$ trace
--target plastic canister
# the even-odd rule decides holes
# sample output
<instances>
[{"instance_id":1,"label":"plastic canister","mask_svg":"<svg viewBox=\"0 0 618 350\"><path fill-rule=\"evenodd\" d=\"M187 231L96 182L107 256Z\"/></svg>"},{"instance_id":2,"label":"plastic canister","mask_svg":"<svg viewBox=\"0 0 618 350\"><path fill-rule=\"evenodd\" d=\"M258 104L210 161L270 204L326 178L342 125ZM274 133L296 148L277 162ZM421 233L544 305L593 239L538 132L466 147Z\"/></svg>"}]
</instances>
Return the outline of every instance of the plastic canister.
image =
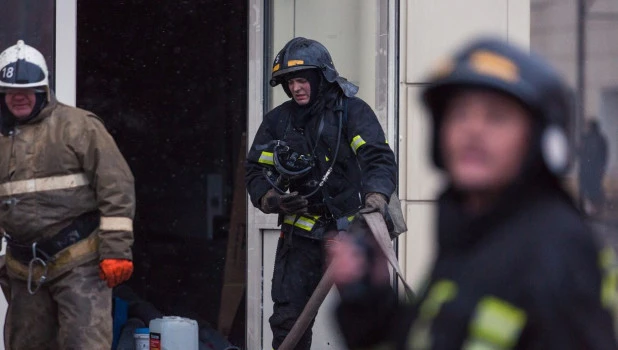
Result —
<instances>
[{"instance_id":1,"label":"plastic canister","mask_svg":"<svg viewBox=\"0 0 618 350\"><path fill-rule=\"evenodd\" d=\"M149 328L136 328L134 333L135 345L135 349L138 350L148 350L150 349L149 342Z\"/></svg>"},{"instance_id":2,"label":"plastic canister","mask_svg":"<svg viewBox=\"0 0 618 350\"><path fill-rule=\"evenodd\" d=\"M150 350L199 350L198 335L198 325L196 321L191 319L174 316L165 316L162 318L153 319L149 324L150 338Z\"/></svg>"}]
</instances>

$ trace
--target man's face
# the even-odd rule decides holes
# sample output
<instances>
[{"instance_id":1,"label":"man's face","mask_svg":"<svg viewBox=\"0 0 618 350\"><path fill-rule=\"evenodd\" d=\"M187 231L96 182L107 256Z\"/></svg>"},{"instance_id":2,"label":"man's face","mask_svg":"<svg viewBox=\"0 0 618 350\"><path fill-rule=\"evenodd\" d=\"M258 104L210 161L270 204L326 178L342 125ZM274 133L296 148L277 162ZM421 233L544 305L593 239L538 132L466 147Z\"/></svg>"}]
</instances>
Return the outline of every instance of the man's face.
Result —
<instances>
[{"instance_id":1,"label":"man's face","mask_svg":"<svg viewBox=\"0 0 618 350\"><path fill-rule=\"evenodd\" d=\"M18 119L22 119L27 117L31 114L36 102L35 89L11 89L6 92L5 98L5 102L10 112Z\"/></svg>"},{"instance_id":2,"label":"man's face","mask_svg":"<svg viewBox=\"0 0 618 350\"><path fill-rule=\"evenodd\" d=\"M295 77L297 78L292 78L288 80L288 87L290 91L295 102L299 105L307 105L310 101L311 89L309 81L307 79L299 77Z\"/></svg>"},{"instance_id":3,"label":"man's face","mask_svg":"<svg viewBox=\"0 0 618 350\"><path fill-rule=\"evenodd\" d=\"M465 192L488 191L499 190L509 185L519 174L529 148L528 144L531 136L531 116L515 99L495 92L480 90L462 91L450 100L445 111L441 131L441 150L445 166L455 187Z\"/></svg>"}]
</instances>

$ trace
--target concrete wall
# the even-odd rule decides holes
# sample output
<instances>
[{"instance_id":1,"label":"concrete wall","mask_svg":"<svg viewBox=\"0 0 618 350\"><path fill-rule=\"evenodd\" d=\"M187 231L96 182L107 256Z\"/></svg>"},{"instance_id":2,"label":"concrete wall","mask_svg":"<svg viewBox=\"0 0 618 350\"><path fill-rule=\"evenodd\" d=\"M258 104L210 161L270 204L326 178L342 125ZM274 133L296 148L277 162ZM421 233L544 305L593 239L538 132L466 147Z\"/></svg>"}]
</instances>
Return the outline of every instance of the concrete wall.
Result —
<instances>
[{"instance_id":1,"label":"concrete wall","mask_svg":"<svg viewBox=\"0 0 618 350\"><path fill-rule=\"evenodd\" d=\"M431 124L419 101L419 93L426 82L426 75L433 66L457 47L472 37L479 35L491 35L500 37L527 47L529 43L530 31L530 4L528 0L409 0L402 1L400 31L401 58L400 75L399 144L400 148L400 191L409 229L408 233L400 239L400 260L405 269L406 278L416 289L420 286L435 255L435 197L441 186L441 177L431 165L429 144L431 131Z\"/></svg>"}]
</instances>

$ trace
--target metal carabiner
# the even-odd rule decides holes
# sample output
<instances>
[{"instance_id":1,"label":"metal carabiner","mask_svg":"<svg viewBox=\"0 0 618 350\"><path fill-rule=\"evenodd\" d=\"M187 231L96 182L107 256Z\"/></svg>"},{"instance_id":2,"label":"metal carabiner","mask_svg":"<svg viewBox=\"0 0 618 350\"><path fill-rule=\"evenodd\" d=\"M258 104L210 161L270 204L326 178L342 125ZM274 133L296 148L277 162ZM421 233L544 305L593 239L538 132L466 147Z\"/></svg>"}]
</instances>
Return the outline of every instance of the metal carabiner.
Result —
<instances>
[{"instance_id":1,"label":"metal carabiner","mask_svg":"<svg viewBox=\"0 0 618 350\"><path fill-rule=\"evenodd\" d=\"M37 252L36 248L37 242L33 242L32 247L33 259L29 262L27 284L28 292L32 295L36 294L42 285L45 281L47 277L48 270L48 266L46 262L37 256ZM33 291L32 284L33 286L33 280L35 265L37 262L43 267L43 271L40 277L36 283L36 287Z\"/></svg>"}]
</instances>

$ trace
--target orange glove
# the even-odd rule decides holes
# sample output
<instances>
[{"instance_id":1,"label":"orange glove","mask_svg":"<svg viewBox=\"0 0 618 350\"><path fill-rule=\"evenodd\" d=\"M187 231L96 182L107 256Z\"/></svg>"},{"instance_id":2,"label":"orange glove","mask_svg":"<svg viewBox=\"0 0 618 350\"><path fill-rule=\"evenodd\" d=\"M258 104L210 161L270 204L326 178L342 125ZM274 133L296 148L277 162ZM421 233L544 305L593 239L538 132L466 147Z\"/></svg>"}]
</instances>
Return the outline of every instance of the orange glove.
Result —
<instances>
[{"instance_id":1,"label":"orange glove","mask_svg":"<svg viewBox=\"0 0 618 350\"><path fill-rule=\"evenodd\" d=\"M101 279L106 281L109 288L112 288L116 286L129 279L132 274L133 270L133 265L132 261L124 259L105 259L100 262L100 271L99 275Z\"/></svg>"}]
</instances>

